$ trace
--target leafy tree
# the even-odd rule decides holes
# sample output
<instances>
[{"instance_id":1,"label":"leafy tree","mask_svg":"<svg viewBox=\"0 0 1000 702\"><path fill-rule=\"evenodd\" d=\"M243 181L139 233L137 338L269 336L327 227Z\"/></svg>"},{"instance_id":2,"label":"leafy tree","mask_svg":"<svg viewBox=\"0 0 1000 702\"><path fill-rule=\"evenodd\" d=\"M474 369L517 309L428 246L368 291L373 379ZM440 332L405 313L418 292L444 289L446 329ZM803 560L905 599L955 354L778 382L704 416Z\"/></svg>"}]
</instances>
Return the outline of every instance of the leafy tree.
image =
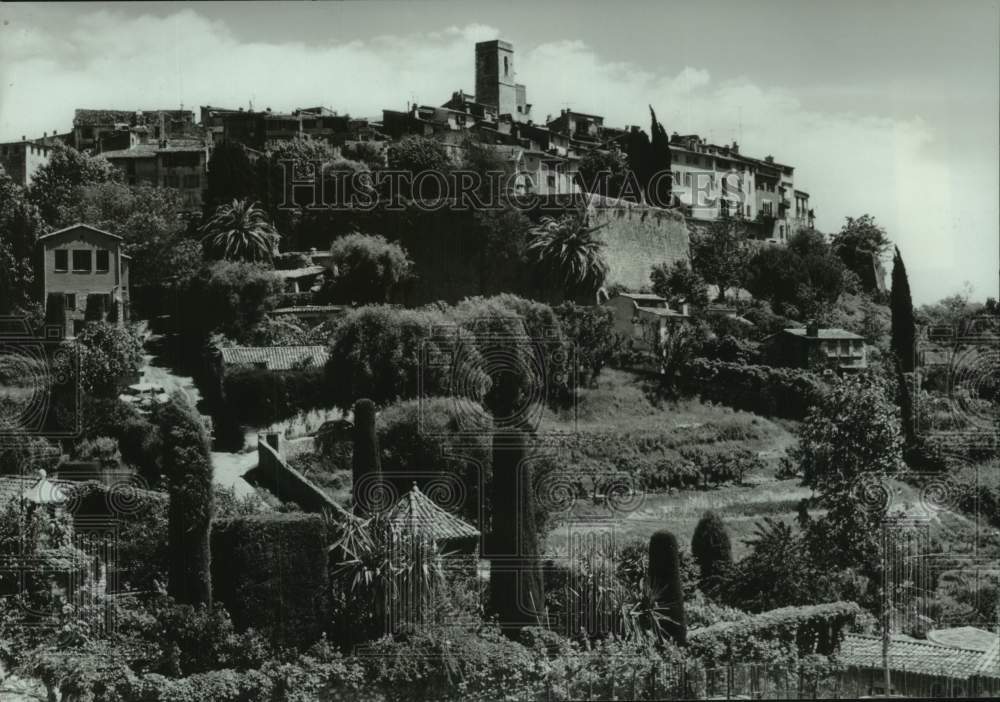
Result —
<instances>
[{"instance_id":1,"label":"leafy tree","mask_svg":"<svg viewBox=\"0 0 1000 702\"><path fill-rule=\"evenodd\" d=\"M103 156L94 156L57 143L51 152L49 161L38 169L33 178L29 193L30 200L37 205L44 220L54 226L64 226L73 222L60 221L60 212L75 199L75 190L82 186L93 185L121 180L120 172Z\"/></svg>"},{"instance_id":2,"label":"leafy tree","mask_svg":"<svg viewBox=\"0 0 1000 702\"><path fill-rule=\"evenodd\" d=\"M876 223L874 217L866 214L857 218L847 217L846 222L839 233L833 235L831 244L834 252L850 270L857 274L868 287L869 291L873 288L872 268L874 260L882 257L888 249L890 242L885 229Z\"/></svg>"},{"instance_id":3,"label":"leafy tree","mask_svg":"<svg viewBox=\"0 0 1000 702\"><path fill-rule=\"evenodd\" d=\"M521 208L507 204L498 208L493 207L477 211L474 216L479 231L476 238L481 241L479 266L480 270L480 289L483 295L513 289L525 289L526 283L520 273L524 267L519 264L525 259L532 224ZM509 271L517 271L512 275Z\"/></svg>"},{"instance_id":4,"label":"leafy tree","mask_svg":"<svg viewBox=\"0 0 1000 702\"><path fill-rule=\"evenodd\" d=\"M247 337L247 344L255 346L282 346L309 345L310 336L309 331L297 322L285 317L276 318L265 315L263 319L255 325Z\"/></svg>"},{"instance_id":5,"label":"leafy tree","mask_svg":"<svg viewBox=\"0 0 1000 702\"><path fill-rule=\"evenodd\" d=\"M371 171L375 171L384 168L386 163L386 148L384 143L380 142L355 142L347 144L341 147L341 154L344 158L352 161L364 163Z\"/></svg>"},{"instance_id":6,"label":"leafy tree","mask_svg":"<svg viewBox=\"0 0 1000 702\"><path fill-rule=\"evenodd\" d=\"M728 288L740 286L744 280L746 266L753 253L747 237L746 224L734 219L723 219L712 223L706 231L693 234L691 238L691 250L692 268L710 284L718 286L720 299L725 299L725 292Z\"/></svg>"},{"instance_id":7,"label":"leafy tree","mask_svg":"<svg viewBox=\"0 0 1000 702\"><path fill-rule=\"evenodd\" d=\"M415 179L420 173L434 173L446 175L452 170L452 162L443 143L435 139L418 136L409 136L390 145L387 154L388 169L408 172L410 179ZM439 179L432 177L425 177L418 192L405 191L402 195L415 198L436 198L446 194L441 191Z\"/></svg>"},{"instance_id":8,"label":"leafy tree","mask_svg":"<svg viewBox=\"0 0 1000 702\"><path fill-rule=\"evenodd\" d=\"M607 275L608 267L602 252L605 244L594 234L606 225L590 226L588 212L581 208L574 212L564 215L557 219L543 217L539 225L532 229L531 240L527 250L529 257L542 275L555 279L562 288L562 293L567 297L585 296L589 299L603 284Z\"/></svg>"},{"instance_id":9,"label":"leafy tree","mask_svg":"<svg viewBox=\"0 0 1000 702\"><path fill-rule=\"evenodd\" d=\"M27 305L34 296L34 260L37 239L44 231L44 224L37 207L30 202L27 192L0 168L0 314L10 314L16 307Z\"/></svg>"},{"instance_id":10,"label":"leafy tree","mask_svg":"<svg viewBox=\"0 0 1000 702\"><path fill-rule=\"evenodd\" d=\"M379 405L422 396L471 393L478 400L485 388L486 381L475 345L448 317L436 310L403 309L384 306L369 306L350 311L335 329L330 342L330 357L326 367L327 385L333 402L346 411L360 395L365 395Z\"/></svg>"},{"instance_id":11,"label":"leafy tree","mask_svg":"<svg viewBox=\"0 0 1000 702\"><path fill-rule=\"evenodd\" d=\"M846 565L870 564L879 554L880 526L888 513L890 497L888 479L902 470L902 439L899 411L895 405L893 388L881 376L867 374L841 378L815 407L811 409L801 429L798 457L806 485L816 491L816 504L828 511L823 518L812 523L810 533L818 553L840 552L836 562Z\"/></svg>"},{"instance_id":12,"label":"leafy tree","mask_svg":"<svg viewBox=\"0 0 1000 702\"><path fill-rule=\"evenodd\" d=\"M210 444L204 423L195 409L191 407L181 391L176 391L167 404L158 407L154 416L162 438L163 454L163 472L170 497L168 516L168 532L170 556L168 593L180 603L212 606L210 534L213 511L213 475Z\"/></svg>"},{"instance_id":13,"label":"leafy tree","mask_svg":"<svg viewBox=\"0 0 1000 702\"><path fill-rule=\"evenodd\" d=\"M706 511L696 526L692 539L691 551L700 569L700 586L705 592L715 588L731 567L733 562L730 539L722 520L714 511Z\"/></svg>"},{"instance_id":14,"label":"leafy tree","mask_svg":"<svg viewBox=\"0 0 1000 702\"><path fill-rule=\"evenodd\" d=\"M891 331L891 349L901 365L903 372L912 372L914 368L916 350L915 346L916 332L913 308L908 279L904 263L897 246L894 250L890 304L892 314Z\"/></svg>"},{"instance_id":15,"label":"leafy tree","mask_svg":"<svg viewBox=\"0 0 1000 702\"><path fill-rule=\"evenodd\" d=\"M251 203L245 200L234 200L230 203L217 207L214 214L201 228L209 250L218 257L231 260L256 262L261 261L270 261L277 248L279 236L263 209L256 203Z\"/></svg>"},{"instance_id":16,"label":"leafy tree","mask_svg":"<svg viewBox=\"0 0 1000 702\"><path fill-rule=\"evenodd\" d=\"M330 251L335 274L334 293L339 301L367 303L376 302L388 302L394 290L412 277L413 264L406 252L399 244L388 242L383 236L354 233L334 240Z\"/></svg>"},{"instance_id":17,"label":"leafy tree","mask_svg":"<svg viewBox=\"0 0 1000 702\"><path fill-rule=\"evenodd\" d=\"M689 266L687 261L680 260L671 264L661 263L653 267L650 276L653 292L667 299L675 307L682 302L686 302L696 308L704 307L708 302L708 289L704 279Z\"/></svg>"},{"instance_id":18,"label":"leafy tree","mask_svg":"<svg viewBox=\"0 0 1000 702\"><path fill-rule=\"evenodd\" d=\"M219 261L204 266L187 283L181 293L184 314L179 316L178 322L183 333L191 344L196 344L195 338L206 339L211 333L216 331L239 341L249 335L275 303L275 296L283 291L283 283L275 273L260 264L229 261Z\"/></svg>"},{"instance_id":19,"label":"leafy tree","mask_svg":"<svg viewBox=\"0 0 1000 702\"><path fill-rule=\"evenodd\" d=\"M555 308L564 335L572 343L580 373L579 381L581 385L594 385L606 364L612 360L621 349L621 340L615 332L613 324L613 314L610 309L602 306L581 306L570 302L566 302Z\"/></svg>"},{"instance_id":20,"label":"leafy tree","mask_svg":"<svg viewBox=\"0 0 1000 702\"><path fill-rule=\"evenodd\" d=\"M207 185L205 195L205 204L209 211L222 204L235 200L256 199L259 194L259 176L247 153L245 146L239 143L226 140L213 146L208 165Z\"/></svg>"},{"instance_id":21,"label":"leafy tree","mask_svg":"<svg viewBox=\"0 0 1000 702\"><path fill-rule=\"evenodd\" d=\"M821 234L812 230L801 230L790 238L786 247L766 247L757 252L750 260L747 267L746 286L755 297L767 300L777 307L793 307L801 313L810 316L819 315L829 310L847 288L849 273L842 262L834 255Z\"/></svg>"},{"instance_id":22,"label":"leafy tree","mask_svg":"<svg viewBox=\"0 0 1000 702\"><path fill-rule=\"evenodd\" d=\"M629 168L628 156L613 143L610 149L606 150L593 149L584 153L579 163L577 181L583 191L613 198L619 197Z\"/></svg>"},{"instance_id":23,"label":"leafy tree","mask_svg":"<svg viewBox=\"0 0 1000 702\"><path fill-rule=\"evenodd\" d=\"M105 322L96 322L85 325L74 341L79 349L81 388L87 394L104 397L117 395L121 381L139 372L142 365L142 340L136 328L129 326L121 326Z\"/></svg>"}]
</instances>

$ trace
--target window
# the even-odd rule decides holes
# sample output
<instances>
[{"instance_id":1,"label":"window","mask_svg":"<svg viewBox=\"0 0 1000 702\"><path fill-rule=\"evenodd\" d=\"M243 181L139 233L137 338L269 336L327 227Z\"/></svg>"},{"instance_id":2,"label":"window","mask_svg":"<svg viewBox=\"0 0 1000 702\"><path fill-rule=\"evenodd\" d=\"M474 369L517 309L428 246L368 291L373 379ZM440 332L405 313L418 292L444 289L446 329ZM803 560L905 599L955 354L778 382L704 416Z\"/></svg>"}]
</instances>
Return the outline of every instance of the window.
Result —
<instances>
[{"instance_id":1,"label":"window","mask_svg":"<svg viewBox=\"0 0 1000 702\"><path fill-rule=\"evenodd\" d=\"M75 311L76 309L76 293L64 293L64 306L66 310Z\"/></svg>"},{"instance_id":2,"label":"window","mask_svg":"<svg viewBox=\"0 0 1000 702\"><path fill-rule=\"evenodd\" d=\"M195 174L193 175L185 175L183 179L184 188L187 188L191 189L200 187L200 179L199 175Z\"/></svg>"},{"instance_id":3,"label":"window","mask_svg":"<svg viewBox=\"0 0 1000 702\"><path fill-rule=\"evenodd\" d=\"M72 258L73 262L73 272L84 272L89 273L92 269L92 252L88 250L74 250Z\"/></svg>"},{"instance_id":4,"label":"window","mask_svg":"<svg viewBox=\"0 0 1000 702\"><path fill-rule=\"evenodd\" d=\"M551 176L547 176L547 183L548 187L554 189L556 184L555 180L555 176L549 175Z\"/></svg>"},{"instance_id":5,"label":"window","mask_svg":"<svg viewBox=\"0 0 1000 702\"><path fill-rule=\"evenodd\" d=\"M109 251L101 249L96 252L96 272L109 272Z\"/></svg>"},{"instance_id":6,"label":"window","mask_svg":"<svg viewBox=\"0 0 1000 702\"><path fill-rule=\"evenodd\" d=\"M68 272L68 250L54 250L55 262L54 270L57 272Z\"/></svg>"}]
</instances>

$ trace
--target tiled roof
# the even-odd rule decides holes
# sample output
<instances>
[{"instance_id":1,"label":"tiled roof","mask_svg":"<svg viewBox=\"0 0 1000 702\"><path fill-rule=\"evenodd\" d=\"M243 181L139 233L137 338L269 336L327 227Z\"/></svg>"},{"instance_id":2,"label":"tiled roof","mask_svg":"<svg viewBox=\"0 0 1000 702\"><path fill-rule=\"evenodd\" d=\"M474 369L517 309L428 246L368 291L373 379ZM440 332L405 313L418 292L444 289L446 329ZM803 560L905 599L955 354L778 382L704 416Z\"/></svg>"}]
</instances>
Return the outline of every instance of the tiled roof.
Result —
<instances>
[{"instance_id":1,"label":"tiled roof","mask_svg":"<svg viewBox=\"0 0 1000 702\"><path fill-rule=\"evenodd\" d=\"M862 340L864 337L839 328L824 328L818 330L818 338L825 339L843 339ZM807 328L789 328L782 330L786 333L801 337L807 337Z\"/></svg>"},{"instance_id":2,"label":"tiled roof","mask_svg":"<svg viewBox=\"0 0 1000 702\"><path fill-rule=\"evenodd\" d=\"M325 365L329 357L327 346L313 346L281 346L259 347L223 347L220 351L224 365L228 367L241 366L256 366L263 364L268 370L288 370L299 367L308 366L321 366Z\"/></svg>"},{"instance_id":3,"label":"tiled roof","mask_svg":"<svg viewBox=\"0 0 1000 702\"><path fill-rule=\"evenodd\" d=\"M646 307L638 304L637 308L643 312L662 317L682 317L687 316L682 313L667 308L660 308Z\"/></svg>"},{"instance_id":4,"label":"tiled roof","mask_svg":"<svg viewBox=\"0 0 1000 702\"><path fill-rule=\"evenodd\" d=\"M666 302L666 299L656 294L644 293L621 292L620 295L632 299L639 301L655 301Z\"/></svg>"},{"instance_id":5,"label":"tiled roof","mask_svg":"<svg viewBox=\"0 0 1000 702\"><path fill-rule=\"evenodd\" d=\"M107 159L130 158L152 158L161 153L195 153L205 151L206 147L200 143L168 143L165 147L157 144L139 144L129 148L102 152L102 156Z\"/></svg>"},{"instance_id":6,"label":"tiled roof","mask_svg":"<svg viewBox=\"0 0 1000 702\"><path fill-rule=\"evenodd\" d=\"M278 270L274 271L278 276L284 279L294 279L310 277L322 274L329 269L321 266L307 266L309 267L287 270Z\"/></svg>"},{"instance_id":7,"label":"tiled roof","mask_svg":"<svg viewBox=\"0 0 1000 702\"><path fill-rule=\"evenodd\" d=\"M5 504L14 500L24 498L39 504L56 504L65 502L71 489L72 483L68 481L47 478L36 475L6 475L0 477L0 504Z\"/></svg>"},{"instance_id":8,"label":"tiled roof","mask_svg":"<svg viewBox=\"0 0 1000 702\"><path fill-rule=\"evenodd\" d=\"M480 537L480 532L472 526L441 508L420 491L415 483L410 492L403 496L387 515L388 522L402 533L420 533L429 537L436 541Z\"/></svg>"},{"instance_id":9,"label":"tiled roof","mask_svg":"<svg viewBox=\"0 0 1000 702\"><path fill-rule=\"evenodd\" d=\"M904 640L894 638L891 642L889 652L890 668L896 671L918 672L923 674L964 680L974 676L1000 677L995 665L989 667L994 656L986 652L940 645L920 640ZM848 634L845 638L840 649L839 660L844 665L865 668L882 669L882 640L878 637Z\"/></svg>"},{"instance_id":10,"label":"tiled roof","mask_svg":"<svg viewBox=\"0 0 1000 702\"><path fill-rule=\"evenodd\" d=\"M927 640L939 645L972 650L989 651L1000 639L996 633L969 626L934 630L927 633Z\"/></svg>"}]
</instances>

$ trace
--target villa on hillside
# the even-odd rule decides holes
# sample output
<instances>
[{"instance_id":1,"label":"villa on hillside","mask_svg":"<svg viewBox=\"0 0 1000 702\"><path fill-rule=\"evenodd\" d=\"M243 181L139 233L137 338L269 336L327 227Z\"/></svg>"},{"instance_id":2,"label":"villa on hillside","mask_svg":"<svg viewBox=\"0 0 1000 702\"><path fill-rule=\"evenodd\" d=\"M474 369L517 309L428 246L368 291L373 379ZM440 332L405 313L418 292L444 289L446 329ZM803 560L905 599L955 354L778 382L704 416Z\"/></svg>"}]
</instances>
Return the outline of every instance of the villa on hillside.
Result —
<instances>
[{"instance_id":1,"label":"villa on hillside","mask_svg":"<svg viewBox=\"0 0 1000 702\"><path fill-rule=\"evenodd\" d=\"M658 342L663 340L674 325L690 320L686 303L680 311L671 309L666 299L655 294L622 292L602 303L613 311L613 330L633 345L634 350L652 351Z\"/></svg>"},{"instance_id":2,"label":"villa on hillside","mask_svg":"<svg viewBox=\"0 0 1000 702\"><path fill-rule=\"evenodd\" d=\"M803 328L789 328L767 337L763 341L763 350L770 363L777 366L800 368L812 368L824 362L835 364L839 370L861 370L867 367L867 361L864 337L839 328L820 328L818 324L812 323Z\"/></svg>"}]
</instances>

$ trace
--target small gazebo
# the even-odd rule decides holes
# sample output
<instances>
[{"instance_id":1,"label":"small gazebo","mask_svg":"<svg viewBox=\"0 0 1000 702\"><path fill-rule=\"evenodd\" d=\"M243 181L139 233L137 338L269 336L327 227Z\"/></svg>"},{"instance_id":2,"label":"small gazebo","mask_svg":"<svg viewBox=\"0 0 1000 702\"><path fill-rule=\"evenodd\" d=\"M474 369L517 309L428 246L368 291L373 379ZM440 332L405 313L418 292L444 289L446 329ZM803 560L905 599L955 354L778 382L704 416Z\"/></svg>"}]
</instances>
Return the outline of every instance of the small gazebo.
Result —
<instances>
[{"instance_id":1,"label":"small gazebo","mask_svg":"<svg viewBox=\"0 0 1000 702\"><path fill-rule=\"evenodd\" d=\"M422 494L415 481L410 491L404 495L386 515L386 521L395 534L406 536L414 536L433 541L442 552L469 555L478 552L478 544L481 534L476 528L441 507L423 493Z\"/></svg>"}]
</instances>

